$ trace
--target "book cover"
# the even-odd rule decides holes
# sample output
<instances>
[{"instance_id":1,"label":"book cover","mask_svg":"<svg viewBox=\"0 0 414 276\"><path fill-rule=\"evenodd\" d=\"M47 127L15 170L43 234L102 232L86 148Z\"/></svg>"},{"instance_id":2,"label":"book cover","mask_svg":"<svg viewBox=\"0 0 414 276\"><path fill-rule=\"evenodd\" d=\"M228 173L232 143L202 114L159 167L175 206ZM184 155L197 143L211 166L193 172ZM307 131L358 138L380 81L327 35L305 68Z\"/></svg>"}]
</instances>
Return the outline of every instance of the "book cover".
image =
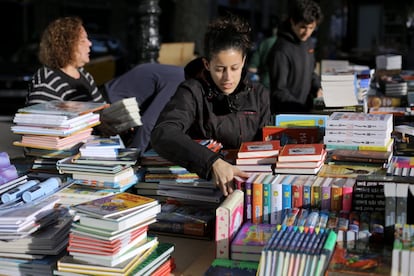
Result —
<instances>
[{"instance_id":1,"label":"book cover","mask_svg":"<svg viewBox=\"0 0 414 276\"><path fill-rule=\"evenodd\" d=\"M250 222L244 222L236 235L233 240L231 244L231 252L240 252L252 254L257 254L260 256L262 249L270 238L275 229L275 225L261 223L257 224Z\"/></svg>"},{"instance_id":2,"label":"book cover","mask_svg":"<svg viewBox=\"0 0 414 276\"><path fill-rule=\"evenodd\" d=\"M330 210L336 212L338 212L342 210L343 196L342 191L343 193L343 186L346 180L347 179L341 178L334 178L331 184L331 195Z\"/></svg>"},{"instance_id":3,"label":"book cover","mask_svg":"<svg viewBox=\"0 0 414 276\"><path fill-rule=\"evenodd\" d=\"M331 208L331 187L333 180L333 178L332 178L326 177L328 178L325 178L321 185L321 210L330 210Z\"/></svg>"},{"instance_id":4,"label":"book cover","mask_svg":"<svg viewBox=\"0 0 414 276\"><path fill-rule=\"evenodd\" d=\"M145 208L138 213L133 212L131 213L126 213L125 216L120 215L117 217L112 219L108 218L103 219L103 218L94 217L78 213L79 217L79 223L83 226L95 228L99 230L110 232L119 231L127 229L133 226L136 226L144 224L147 225L146 221L155 218L157 214L161 212L161 205L157 203L157 205Z\"/></svg>"},{"instance_id":5,"label":"book cover","mask_svg":"<svg viewBox=\"0 0 414 276\"><path fill-rule=\"evenodd\" d=\"M251 220L252 218L252 188L253 182L257 177L260 174L256 173L252 173L246 180L244 183L244 209L245 213L244 216L244 220Z\"/></svg>"},{"instance_id":6,"label":"book cover","mask_svg":"<svg viewBox=\"0 0 414 276\"><path fill-rule=\"evenodd\" d=\"M321 186L324 180L324 177L320 177L318 176L312 184L311 189L311 208L320 209L321 207L322 193Z\"/></svg>"},{"instance_id":7,"label":"book cover","mask_svg":"<svg viewBox=\"0 0 414 276\"><path fill-rule=\"evenodd\" d=\"M292 207L295 208L303 208L303 186L309 177L306 175L299 175L292 183Z\"/></svg>"},{"instance_id":8,"label":"book cover","mask_svg":"<svg viewBox=\"0 0 414 276\"><path fill-rule=\"evenodd\" d=\"M330 157L332 160L341 161L358 162L377 163L383 164L389 162L392 157L392 152L375 151L359 150L352 150L338 149L334 150L330 153Z\"/></svg>"},{"instance_id":9,"label":"book cover","mask_svg":"<svg viewBox=\"0 0 414 276\"><path fill-rule=\"evenodd\" d=\"M109 104L105 103L90 102L68 101L53 100L48 102L40 103L18 109L18 113L29 113L52 114L68 116L76 116L81 115L87 113L98 111L109 107Z\"/></svg>"},{"instance_id":10,"label":"book cover","mask_svg":"<svg viewBox=\"0 0 414 276\"><path fill-rule=\"evenodd\" d=\"M66 128L70 128L83 123L93 120L97 118L99 121L99 114L93 113L87 113L82 115L76 116L55 115L51 115L30 113L16 113L13 119L13 123L17 125L39 126L48 127Z\"/></svg>"},{"instance_id":11,"label":"book cover","mask_svg":"<svg viewBox=\"0 0 414 276\"><path fill-rule=\"evenodd\" d=\"M281 147L280 145L280 141L278 140L274 140L270 141L262 141L242 142L239 151L237 155L238 158L243 158L262 157L266 157L277 156Z\"/></svg>"},{"instance_id":12,"label":"book cover","mask_svg":"<svg viewBox=\"0 0 414 276\"><path fill-rule=\"evenodd\" d=\"M308 180L304 183L303 188L303 208L309 209L311 206L311 188L316 176L312 175L308 175Z\"/></svg>"},{"instance_id":13,"label":"book cover","mask_svg":"<svg viewBox=\"0 0 414 276\"><path fill-rule=\"evenodd\" d=\"M384 169L381 165L375 166L365 165L367 166L359 165L355 165L351 163L349 164L324 164L318 173L318 176L325 177L338 177L351 178L355 178L359 175L372 175L376 174L385 175Z\"/></svg>"},{"instance_id":14,"label":"book cover","mask_svg":"<svg viewBox=\"0 0 414 276\"><path fill-rule=\"evenodd\" d=\"M346 212L350 212L352 208L352 197L355 183L355 179L353 178L346 178L346 179L342 186L342 210Z\"/></svg>"},{"instance_id":15,"label":"book cover","mask_svg":"<svg viewBox=\"0 0 414 276\"><path fill-rule=\"evenodd\" d=\"M277 175L277 176L271 183L271 210L270 223L274 225L279 224L282 222L282 209L283 211L282 204L282 184L281 184L284 178L289 176L281 175Z\"/></svg>"},{"instance_id":16,"label":"book cover","mask_svg":"<svg viewBox=\"0 0 414 276\"><path fill-rule=\"evenodd\" d=\"M305 127L307 126L301 127L300 126L294 127L284 127L270 126L266 126L262 128L262 141L276 140L280 140L281 145L290 144L309 144L316 143L320 142L321 137L320 136L320 132L319 127L315 126Z\"/></svg>"},{"instance_id":17,"label":"book cover","mask_svg":"<svg viewBox=\"0 0 414 276\"><path fill-rule=\"evenodd\" d=\"M335 247L332 257L327 267L325 275L329 276L338 275L391 275L391 261L392 249L391 249L380 244L367 243L361 240L354 243L338 243Z\"/></svg>"},{"instance_id":18,"label":"book cover","mask_svg":"<svg viewBox=\"0 0 414 276\"><path fill-rule=\"evenodd\" d=\"M271 174L267 174L263 180L262 182L263 188L263 223L270 223L271 207L271 183L275 177Z\"/></svg>"},{"instance_id":19,"label":"book cover","mask_svg":"<svg viewBox=\"0 0 414 276\"><path fill-rule=\"evenodd\" d=\"M252 195L251 204L252 216L251 221L255 223L259 223L263 221L263 188L262 181L266 175L265 173L260 173L254 180L252 183Z\"/></svg>"},{"instance_id":20,"label":"book cover","mask_svg":"<svg viewBox=\"0 0 414 276\"><path fill-rule=\"evenodd\" d=\"M301 162L306 161L320 161L325 153L325 149L324 144L286 144L281 148L278 158L278 162L290 162L297 161Z\"/></svg>"},{"instance_id":21,"label":"book cover","mask_svg":"<svg viewBox=\"0 0 414 276\"><path fill-rule=\"evenodd\" d=\"M204 276L236 275L251 276L256 276L258 266L258 262L248 261L231 260L225 259L214 259L209 268L205 271Z\"/></svg>"},{"instance_id":22,"label":"book cover","mask_svg":"<svg viewBox=\"0 0 414 276\"><path fill-rule=\"evenodd\" d=\"M239 229L243 221L244 201L244 192L240 190L236 190L225 199L219 206L216 210L216 233L215 237L216 253L216 258L228 259L230 256L230 245L232 240Z\"/></svg>"},{"instance_id":23,"label":"book cover","mask_svg":"<svg viewBox=\"0 0 414 276\"><path fill-rule=\"evenodd\" d=\"M123 147L123 143L120 137L116 136L117 137L95 137L91 139L84 143L80 150L81 151L85 149L90 149L95 150L106 149L111 148L109 149L114 149Z\"/></svg>"},{"instance_id":24,"label":"book cover","mask_svg":"<svg viewBox=\"0 0 414 276\"><path fill-rule=\"evenodd\" d=\"M329 115L314 114L277 114L275 120L275 124L276 126L287 127L304 126L308 127L312 127L316 126L322 128L320 129L324 131L326 127L326 122L329 117Z\"/></svg>"},{"instance_id":25,"label":"book cover","mask_svg":"<svg viewBox=\"0 0 414 276\"><path fill-rule=\"evenodd\" d=\"M393 127L393 118L392 114L376 114L353 112L333 112L329 117L326 122L326 129L337 129L360 130L364 130L368 131L373 130L381 130L391 132Z\"/></svg>"},{"instance_id":26,"label":"book cover","mask_svg":"<svg viewBox=\"0 0 414 276\"><path fill-rule=\"evenodd\" d=\"M292 175L292 177L286 178L285 177L281 183L282 185L282 210L284 210L292 208L292 184L296 179L299 176L295 175Z\"/></svg>"},{"instance_id":27,"label":"book cover","mask_svg":"<svg viewBox=\"0 0 414 276\"><path fill-rule=\"evenodd\" d=\"M147 197L129 193L125 192L120 193L88 201L72 206L74 210L93 216L100 218L109 218L117 216L123 213L138 211L144 208L157 205L158 201L152 198Z\"/></svg>"}]
</instances>

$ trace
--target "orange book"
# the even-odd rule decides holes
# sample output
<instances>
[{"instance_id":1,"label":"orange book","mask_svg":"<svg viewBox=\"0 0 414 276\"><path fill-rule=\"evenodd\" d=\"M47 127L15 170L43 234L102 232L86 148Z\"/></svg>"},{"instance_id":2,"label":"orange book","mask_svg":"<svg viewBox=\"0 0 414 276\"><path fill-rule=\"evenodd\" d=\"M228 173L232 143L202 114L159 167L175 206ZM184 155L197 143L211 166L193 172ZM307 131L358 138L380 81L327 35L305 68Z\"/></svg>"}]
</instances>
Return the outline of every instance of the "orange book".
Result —
<instances>
[{"instance_id":1,"label":"orange book","mask_svg":"<svg viewBox=\"0 0 414 276\"><path fill-rule=\"evenodd\" d=\"M237 155L237 158L251 158L266 157L270 157L277 156L279 153L281 147L280 145L280 141L278 140L274 140L270 141L260 141L242 142Z\"/></svg>"},{"instance_id":2,"label":"orange book","mask_svg":"<svg viewBox=\"0 0 414 276\"><path fill-rule=\"evenodd\" d=\"M262 223L263 221L263 186L262 182L264 178L264 177L269 174L263 173L261 173L254 181L252 184L252 223L256 224L258 223Z\"/></svg>"}]
</instances>

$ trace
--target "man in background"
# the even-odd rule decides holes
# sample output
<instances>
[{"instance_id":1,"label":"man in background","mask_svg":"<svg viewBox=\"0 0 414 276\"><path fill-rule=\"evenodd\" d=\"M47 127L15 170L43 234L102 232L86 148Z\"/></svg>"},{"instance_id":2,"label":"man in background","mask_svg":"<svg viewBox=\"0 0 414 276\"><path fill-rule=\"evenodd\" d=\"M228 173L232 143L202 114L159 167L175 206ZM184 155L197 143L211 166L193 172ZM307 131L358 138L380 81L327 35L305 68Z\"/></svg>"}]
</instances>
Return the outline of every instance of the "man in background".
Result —
<instances>
[{"instance_id":1,"label":"man in background","mask_svg":"<svg viewBox=\"0 0 414 276\"><path fill-rule=\"evenodd\" d=\"M312 34L320 23L323 17L321 10L318 4L311 0L295 0L290 6L288 19L279 27L277 40L269 53L267 63L269 67L270 79L270 92L271 110L272 114L287 113L304 113L309 112L312 108L314 98L323 96L319 77L314 71L315 66L314 47L311 37Z\"/></svg>"}]
</instances>

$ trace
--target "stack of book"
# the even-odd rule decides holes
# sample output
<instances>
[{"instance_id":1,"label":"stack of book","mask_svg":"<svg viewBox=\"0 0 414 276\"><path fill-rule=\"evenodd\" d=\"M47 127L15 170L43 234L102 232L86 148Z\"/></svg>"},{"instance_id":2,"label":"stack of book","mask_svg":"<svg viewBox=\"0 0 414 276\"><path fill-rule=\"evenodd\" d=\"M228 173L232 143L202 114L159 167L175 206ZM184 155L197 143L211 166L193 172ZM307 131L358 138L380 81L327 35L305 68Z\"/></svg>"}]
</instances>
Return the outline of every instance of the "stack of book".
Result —
<instances>
[{"instance_id":1,"label":"stack of book","mask_svg":"<svg viewBox=\"0 0 414 276\"><path fill-rule=\"evenodd\" d=\"M67 245L69 232L73 218L65 208L56 208L55 205L59 199L57 196L50 196L30 203L24 203L20 200L20 204L3 204L0 214L1 218L0 223L0 254L2 257L2 261L0 265L0 273L6 275L20 275L24 274L41 275L51 275L56 265L56 261L64 254Z\"/></svg>"},{"instance_id":2,"label":"stack of book","mask_svg":"<svg viewBox=\"0 0 414 276\"><path fill-rule=\"evenodd\" d=\"M146 166L143 180L135 184L136 193L157 198L161 200L164 200L168 198L175 198L179 200L195 200L203 202L220 203L223 196L221 192L212 181L200 178L196 173L192 173L180 166L174 165L172 166Z\"/></svg>"},{"instance_id":3,"label":"stack of book","mask_svg":"<svg viewBox=\"0 0 414 276\"><path fill-rule=\"evenodd\" d=\"M352 71L346 71L342 72L325 72L321 74L321 85L324 91L323 97L325 106L331 107L354 106L358 104L357 94L356 79L356 74Z\"/></svg>"},{"instance_id":4,"label":"stack of book","mask_svg":"<svg viewBox=\"0 0 414 276\"><path fill-rule=\"evenodd\" d=\"M69 243L67 249L69 255L62 258L58 263L57 273L69 272L95 274L112 272L118 275L150 273L169 260L174 249L172 244L161 244L156 236L148 236L148 225L156 221L156 215L160 212L161 208L157 200L150 198L128 193L120 193L85 202L72 206L79 220L72 223L72 227L69 237ZM163 255L155 261L147 262L154 253Z\"/></svg>"},{"instance_id":5,"label":"stack of book","mask_svg":"<svg viewBox=\"0 0 414 276\"><path fill-rule=\"evenodd\" d=\"M368 150L391 151L393 142L391 135L393 128L393 114L378 114L351 112L334 112L328 117L325 134L323 141L327 148L328 149L345 149Z\"/></svg>"},{"instance_id":6,"label":"stack of book","mask_svg":"<svg viewBox=\"0 0 414 276\"><path fill-rule=\"evenodd\" d=\"M205 239L209 240L214 237L215 215L215 209L210 206L201 204L185 204L173 199L167 199L166 201L161 203L161 211L157 216L157 221L149 225L149 230L152 232L165 234L175 236L190 237L200 239Z\"/></svg>"},{"instance_id":7,"label":"stack of book","mask_svg":"<svg viewBox=\"0 0 414 276\"><path fill-rule=\"evenodd\" d=\"M90 163L78 163L73 160L77 158L72 156L57 161L56 166L60 174L66 174L76 184L84 185L88 187L94 187L98 189L104 189L115 192L122 192L133 186L137 182L138 178L134 168L130 165L118 164L96 164L92 162Z\"/></svg>"},{"instance_id":8,"label":"stack of book","mask_svg":"<svg viewBox=\"0 0 414 276\"><path fill-rule=\"evenodd\" d=\"M237 154L236 162L236 166L243 171L250 172L272 172L275 163L281 147L280 144L280 140L270 140L268 141L263 141L243 142Z\"/></svg>"},{"instance_id":9,"label":"stack of book","mask_svg":"<svg viewBox=\"0 0 414 276\"><path fill-rule=\"evenodd\" d=\"M397 70L401 69L402 65L402 56L400 55L392 54L388 54L386 55L380 55L376 56L376 69L385 70Z\"/></svg>"},{"instance_id":10,"label":"stack of book","mask_svg":"<svg viewBox=\"0 0 414 276\"><path fill-rule=\"evenodd\" d=\"M230 259L235 260L250 261L259 262L261 254L263 248L270 238L275 229L275 225L260 223L258 224L250 222L244 222L241 226L234 238L231 242L230 251Z\"/></svg>"},{"instance_id":11,"label":"stack of book","mask_svg":"<svg viewBox=\"0 0 414 276\"><path fill-rule=\"evenodd\" d=\"M327 154L324 144L320 143L315 144L288 144L284 145L279 154L275 169L275 173L294 174L317 174L321 168L324 164Z\"/></svg>"},{"instance_id":12,"label":"stack of book","mask_svg":"<svg viewBox=\"0 0 414 276\"><path fill-rule=\"evenodd\" d=\"M219 204L223 197L221 192L211 180L202 179L195 173L189 171L184 167L174 164L158 155L153 149L144 153L141 160L142 161L145 174L142 181L135 185L138 194L142 194L148 196L155 197L161 200L169 198L174 198L180 201L182 200L199 201L206 203ZM206 147L215 152L219 152L223 146L219 143L211 139L195 141L199 144Z\"/></svg>"},{"instance_id":13,"label":"stack of book","mask_svg":"<svg viewBox=\"0 0 414 276\"><path fill-rule=\"evenodd\" d=\"M89 102L65 101L50 101L48 102L36 104L19 109L15 115L13 120L14 124L11 128L12 132L16 134L22 135L21 141L14 141L14 145L27 148L26 152L36 157L37 161L33 166L33 170L56 173L55 163L57 158L68 152L72 153L76 152L80 145L82 143L91 137L93 127L100 124L100 117L95 111L101 110L107 108L109 104Z\"/></svg>"}]
</instances>

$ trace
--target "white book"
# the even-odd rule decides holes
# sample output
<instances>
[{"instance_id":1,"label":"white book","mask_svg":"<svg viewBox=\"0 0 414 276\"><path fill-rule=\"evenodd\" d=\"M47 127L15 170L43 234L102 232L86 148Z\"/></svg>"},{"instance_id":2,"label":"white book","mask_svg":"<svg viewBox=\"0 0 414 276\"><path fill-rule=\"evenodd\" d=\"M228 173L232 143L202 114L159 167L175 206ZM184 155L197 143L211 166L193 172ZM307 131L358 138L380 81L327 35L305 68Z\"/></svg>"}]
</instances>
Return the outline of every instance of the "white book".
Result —
<instances>
[{"instance_id":1,"label":"white book","mask_svg":"<svg viewBox=\"0 0 414 276\"><path fill-rule=\"evenodd\" d=\"M374 114L370 113L350 112L342 112L338 111L332 113L328 118L326 122L326 129L337 129L360 130L370 131L373 130L381 130L391 132L393 128L393 114Z\"/></svg>"},{"instance_id":2,"label":"white book","mask_svg":"<svg viewBox=\"0 0 414 276\"><path fill-rule=\"evenodd\" d=\"M271 183L271 210L270 223L273 224L277 224L281 223L282 217L282 186L281 182L284 178L289 176L282 175L278 175L278 177L274 178L272 182Z\"/></svg>"}]
</instances>

